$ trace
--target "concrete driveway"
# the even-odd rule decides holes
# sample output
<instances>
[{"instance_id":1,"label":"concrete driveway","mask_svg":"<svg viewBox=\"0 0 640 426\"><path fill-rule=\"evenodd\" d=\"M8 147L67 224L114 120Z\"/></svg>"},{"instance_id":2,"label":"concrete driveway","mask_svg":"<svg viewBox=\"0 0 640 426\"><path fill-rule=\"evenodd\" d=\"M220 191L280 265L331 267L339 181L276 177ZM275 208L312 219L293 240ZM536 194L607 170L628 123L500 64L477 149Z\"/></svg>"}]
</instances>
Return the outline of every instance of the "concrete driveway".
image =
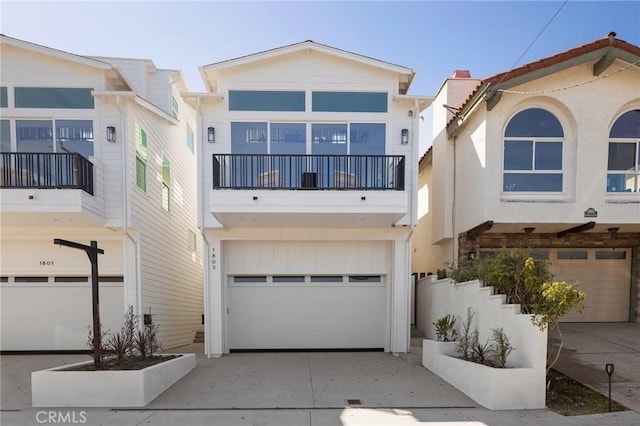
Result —
<instances>
[{"instance_id":1,"label":"concrete driveway","mask_svg":"<svg viewBox=\"0 0 640 426\"><path fill-rule=\"evenodd\" d=\"M608 394L608 376L605 370L605 364L614 363L614 372L612 376L612 399L640 414L640 323L563 323L559 326L564 337L564 346L555 368L564 374L606 395ZM559 334L555 331L549 334L550 348L557 347Z\"/></svg>"},{"instance_id":2,"label":"concrete driveway","mask_svg":"<svg viewBox=\"0 0 640 426\"><path fill-rule=\"evenodd\" d=\"M280 408L297 409L321 409L352 407L421 408L478 407L475 402L421 366L411 365L399 358L387 353L371 352L317 352L309 353L235 353L216 359L197 359L197 368L145 407L151 409L217 409L221 408L248 409Z\"/></svg>"}]
</instances>

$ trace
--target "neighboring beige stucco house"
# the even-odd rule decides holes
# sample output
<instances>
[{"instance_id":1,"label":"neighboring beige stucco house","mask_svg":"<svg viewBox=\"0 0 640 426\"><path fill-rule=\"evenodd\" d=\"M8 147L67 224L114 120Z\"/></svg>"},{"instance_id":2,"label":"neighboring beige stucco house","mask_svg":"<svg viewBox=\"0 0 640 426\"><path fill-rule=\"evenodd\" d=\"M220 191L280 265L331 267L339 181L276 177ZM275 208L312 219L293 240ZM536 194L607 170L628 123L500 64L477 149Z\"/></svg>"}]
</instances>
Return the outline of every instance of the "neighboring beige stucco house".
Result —
<instances>
[{"instance_id":1,"label":"neighboring beige stucco house","mask_svg":"<svg viewBox=\"0 0 640 426\"><path fill-rule=\"evenodd\" d=\"M429 240L414 241L414 273L433 272L460 258L489 255L502 247L524 247L530 249L535 257L548 260L557 279L576 282L588 294L583 314L569 313L565 321L640 321L640 295L638 291L640 266L640 48L616 38L613 33L607 37L481 80L471 78L468 73L458 72L444 82L433 103L434 116L433 147L422 158L419 165L428 194L428 212L421 220L415 235ZM431 226L431 232L422 230L423 226Z\"/></svg>"}]
</instances>

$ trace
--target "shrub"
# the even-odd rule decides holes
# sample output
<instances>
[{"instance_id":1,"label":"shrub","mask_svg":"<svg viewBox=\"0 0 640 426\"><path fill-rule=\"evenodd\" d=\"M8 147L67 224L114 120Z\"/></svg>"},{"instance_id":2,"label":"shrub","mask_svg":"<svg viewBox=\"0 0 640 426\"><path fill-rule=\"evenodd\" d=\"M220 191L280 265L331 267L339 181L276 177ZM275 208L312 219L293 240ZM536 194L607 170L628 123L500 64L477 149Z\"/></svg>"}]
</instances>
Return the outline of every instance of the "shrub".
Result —
<instances>
[{"instance_id":1,"label":"shrub","mask_svg":"<svg viewBox=\"0 0 640 426\"><path fill-rule=\"evenodd\" d=\"M511 345L509 337L505 333L501 327L496 329L492 329L493 337L492 336L493 343L491 348L494 360L497 366L502 368L506 368L507 363L507 359L509 355L515 348Z\"/></svg>"},{"instance_id":2,"label":"shrub","mask_svg":"<svg viewBox=\"0 0 640 426\"><path fill-rule=\"evenodd\" d=\"M454 315L449 314L441 318L432 324L435 326L436 336L437 341L455 341L457 337L457 332L455 329L455 325L456 319Z\"/></svg>"},{"instance_id":3,"label":"shrub","mask_svg":"<svg viewBox=\"0 0 640 426\"><path fill-rule=\"evenodd\" d=\"M481 259L477 258L467 259L462 257L457 263L451 262L447 264L450 278L457 283L471 281L480 278L480 269Z\"/></svg>"},{"instance_id":4,"label":"shrub","mask_svg":"<svg viewBox=\"0 0 640 426\"><path fill-rule=\"evenodd\" d=\"M491 349L491 345L487 342L483 344L477 340L477 330L473 333L476 339L473 343L471 347L470 360L474 362L486 365L490 365L490 357L492 353Z\"/></svg>"},{"instance_id":5,"label":"shrub","mask_svg":"<svg viewBox=\"0 0 640 426\"><path fill-rule=\"evenodd\" d=\"M474 333L471 330L471 324L473 320L474 314L472 307L467 307L467 314L466 318L462 322L462 329L457 346L457 350L460 354L462 358L466 360L470 359L471 353L471 349L474 343L474 339L477 343L477 328Z\"/></svg>"}]
</instances>

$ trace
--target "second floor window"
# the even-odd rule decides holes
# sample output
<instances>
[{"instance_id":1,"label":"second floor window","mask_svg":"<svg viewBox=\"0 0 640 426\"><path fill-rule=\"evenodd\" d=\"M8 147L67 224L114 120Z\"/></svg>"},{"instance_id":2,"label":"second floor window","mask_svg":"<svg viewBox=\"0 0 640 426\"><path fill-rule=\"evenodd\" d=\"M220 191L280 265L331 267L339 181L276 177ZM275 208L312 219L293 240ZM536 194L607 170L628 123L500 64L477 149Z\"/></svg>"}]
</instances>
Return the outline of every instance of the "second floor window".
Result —
<instances>
[{"instance_id":1,"label":"second floor window","mask_svg":"<svg viewBox=\"0 0 640 426\"><path fill-rule=\"evenodd\" d=\"M607 192L611 193L620 192L640 192L640 108L626 112L616 120L611 129L609 137L608 152Z\"/></svg>"},{"instance_id":2,"label":"second floor window","mask_svg":"<svg viewBox=\"0 0 640 426\"><path fill-rule=\"evenodd\" d=\"M563 192L564 150L564 132L558 119L548 111L536 107L519 112L509 122L506 128L504 140L503 169L503 192Z\"/></svg>"},{"instance_id":3,"label":"second floor window","mask_svg":"<svg viewBox=\"0 0 640 426\"><path fill-rule=\"evenodd\" d=\"M77 153L87 158L94 154L94 146L93 123L91 120L16 120L16 152L45 153Z\"/></svg>"},{"instance_id":4,"label":"second floor window","mask_svg":"<svg viewBox=\"0 0 640 426\"><path fill-rule=\"evenodd\" d=\"M146 192L146 175L147 153L147 135L145 131L136 125L136 186L142 190Z\"/></svg>"}]
</instances>

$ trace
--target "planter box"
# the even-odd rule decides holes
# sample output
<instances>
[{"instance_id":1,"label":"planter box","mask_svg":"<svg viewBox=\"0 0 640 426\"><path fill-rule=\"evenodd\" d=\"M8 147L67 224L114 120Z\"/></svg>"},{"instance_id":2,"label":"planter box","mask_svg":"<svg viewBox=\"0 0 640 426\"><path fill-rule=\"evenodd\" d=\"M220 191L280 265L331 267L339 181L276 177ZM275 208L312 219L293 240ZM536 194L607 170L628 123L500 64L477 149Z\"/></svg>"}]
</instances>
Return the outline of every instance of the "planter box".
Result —
<instances>
[{"instance_id":1,"label":"planter box","mask_svg":"<svg viewBox=\"0 0 640 426\"><path fill-rule=\"evenodd\" d=\"M32 372L31 378L32 390L32 407L143 407L195 368L196 362L195 354L175 354L179 357L139 370L79 371L63 371L70 367L92 363L92 361L68 365Z\"/></svg>"},{"instance_id":2,"label":"planter box","mask_svg":"<svg viewBox=\"0 0 640 426\"><path fill-rule=\"evenodd\" d=\"M540 409L545 408L546 385L545 381L546 373L545 368L495 368L465 360L455 357L457 342L441 342L430 340L423 340L423 366L439 376L449 383L486 408L494 410L523 409Z\"/></svg>"}]
</instances>

